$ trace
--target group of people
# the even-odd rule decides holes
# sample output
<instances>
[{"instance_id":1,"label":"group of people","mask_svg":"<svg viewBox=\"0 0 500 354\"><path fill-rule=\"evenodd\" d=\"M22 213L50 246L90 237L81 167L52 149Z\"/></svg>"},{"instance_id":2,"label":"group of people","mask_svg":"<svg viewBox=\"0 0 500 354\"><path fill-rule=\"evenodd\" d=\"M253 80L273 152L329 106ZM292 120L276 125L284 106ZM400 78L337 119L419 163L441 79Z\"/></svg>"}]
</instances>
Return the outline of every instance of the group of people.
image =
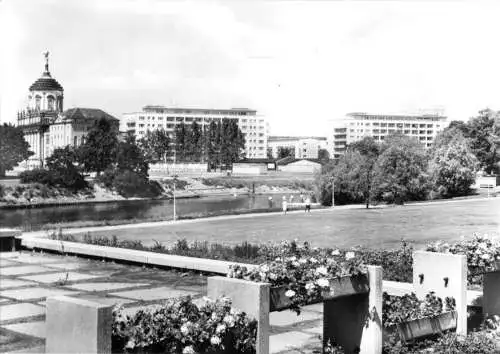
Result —
<instances>
[{"instance_id":1,"label":"group of people","mask_svg":"<svg viewBox=\"0 0 500 354\"><path fill-rule=\"evenodd\" d=\"M300 203L305 203L305 212L310 212L311 208L311 200L310 196L301 194L299 198L300 198ZM294 195L290 195L289 200L288 202L286 196L282 196L282 209L284 214L286 215L287 211L288 211L289 203L293 203L294 199ZM269 204L269 208L273 208L273 199L271 196L268 198Z\"/></svg>"}]
</instances>

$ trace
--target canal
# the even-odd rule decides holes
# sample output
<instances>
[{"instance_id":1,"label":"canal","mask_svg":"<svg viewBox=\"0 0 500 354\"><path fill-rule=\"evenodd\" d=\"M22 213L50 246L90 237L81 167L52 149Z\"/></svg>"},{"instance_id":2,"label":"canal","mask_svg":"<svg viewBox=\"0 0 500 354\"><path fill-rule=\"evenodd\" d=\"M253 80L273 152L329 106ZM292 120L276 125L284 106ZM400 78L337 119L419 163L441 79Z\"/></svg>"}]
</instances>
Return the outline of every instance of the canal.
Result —
<instances>
[{"instance_id":1,"label":"canal","mask_svg":"<svg viewBox=\"0 0 500 354\"><path fill-rule=\"evenodd\" d=\"M129 220L136 219L167 219L173 217L173 200L141 200L139 201L123 201L107 203L94 203L21 209L0 209L0 227L12 227L21 228L25 231L34 231L41 230L45 224L65 223L79 221ZM268 208L268 199L271 195L273 199L273 207L280 207L283 194L264 194L260 195L215 196L185 199L177 199L176 204L177 218L188 217L199 217L209 214L221 215L234 212ZM285 195L289 197L290 193Z\"/></svg>"}]
</instances>

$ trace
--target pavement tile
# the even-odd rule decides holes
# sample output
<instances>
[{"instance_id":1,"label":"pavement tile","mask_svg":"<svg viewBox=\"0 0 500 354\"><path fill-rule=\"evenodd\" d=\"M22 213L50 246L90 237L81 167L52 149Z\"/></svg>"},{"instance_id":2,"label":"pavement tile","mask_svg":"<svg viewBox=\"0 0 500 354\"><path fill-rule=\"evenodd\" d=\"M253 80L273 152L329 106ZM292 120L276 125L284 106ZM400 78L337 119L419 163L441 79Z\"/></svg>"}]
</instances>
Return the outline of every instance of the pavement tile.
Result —
<instances>
[{"instance_id":1,"label":"pavement tile","mask_svg":"<svg viewBox=\"0 0 500 354\"><path fill-rule=\"evenodd\" d=\"M323 303L317 303L319 304L307 305L302 307L302 310L305 311L311 311L316 312L323 313Z\"/></svg>"},{"instance_id":2,"label":"pavement tile","mask_svg":"<svg viewBox=\"0 0 500 354\"><path fill-rule=\"evenodd\" d=\"M46 338L45 328L46 330L45 321L35 321L37 322L32 322L20 323L1 326L4 328L16 332L32 336L42 338Z\"/></svg>"},{"instance_id":3,"label":"pavement tile","mask_svg":"<svg viewBox=\"0 0 500 354\"><path fill-rule=\"evenodd\" d=\"M36 285L36 283L28 281L10 279L4 278L0 278L0 290L5 290L3 289L18 287L30 285Z\"/></svg>"},{"instance_id":4,"label":"pavement tile","mask_svg":"<svg viewBox=\"0 0 500 354\"><path fill-rule=\"evenodd\" d=\"M61 262L61 257L48 255L44 255L22 252L24 253L20 253L17 257L10 257L10 259L18 262L32 264L44 264L48 263Z\"/></svg>"},{"instance_id":5,"label":"pavement tile","mask_svg":"<svg viewBox=\"0 0 500 354\"><path fill-rule=\"evenodd\" d=\"M277 353L285 351L293 350L295 348L300 348L305 346L309 344L314 341L317 341L317 335L309 334L297 331L292 331L270 336L269 343L270 341L270 353Z\"/></svg>"},{"instance_id":6,"label":"pavement tile","mask_svg":"<svg viewBox=\"0 0 500 354\"><path fill-rule=\"evenodd\" d=\"M63 263L47 264L47 267L60 269L67 270L73 270L82 268L86 266L87 265L83 263L79 263L75 262L76 263Z\"/></svg>"},{"instance_id":7,"label":"pavement tile","mask_svg":"<svg viewBox=\"0 0 500 354\"><path fill-rule=\"evenodd\" d=\"M14 262L10 261L7 259L0 259L0 267L12 266L13 265L18 265L19 263Z\"/></svg>"},{"instance_id":8,"label":"pavement tile","mask_svg":"<svg viewBox=\"0 0 500 354\"><path fill-rule=\"evenodd\" d=\"M295 324L302 322L307 321L322 319L322 315L315 312L308 312L302 311L300 315L297 315L295 312L287 310L289 311L274 312L270 313L270 326L287 326Z\"/></svg>"},{"instance_id":9,"label":"pavement tile","mask_svg":"<svg viewBox=\"0 0 500 354\"><path fill-rule=\"evenodd\" d=\"M137 287L146 286L150 284L144 283L120 283L94 282L92 283L84 283L76 284L68 286L69 288L86 291L107 291L120 289Z\"/></svg>"},{"instance_id":10,"label":"pavement tile","mask_svg":"<svg viewBox=\"0 0 500 354\"><path fill-rule=\"evenodd\" d=\"M26 266L22 266L12 267L2 268L0 269L0 273L2 276L11 275L19 275L37 273L50 272L55 270L53 269L52 269L40 266L32 265L28 265Z\"/></svg>"},{"instance_id":11,"label":"pavement tile","mask_svg":"<svg viewBox=\"0 0 500 354\"><path fill-rule=\"evenodd\" d=\"M48 284L63 280L65 280L69 282L97 278L101 276L95 275L82 273L70 272L63 272L61 273L56 273L36 275L31 276L19 277L22 279L30 280L44 283Z\"/></svg>"},{"instance_id":12,"label":"pavement tile","mask_svg":"<svg viewBox=\"0 0 500 354\"><path fill-rule=\"evenodd\" d=\"M110 295L148 301L149 300L156 300L165 299L190 295L196 295L196 292L173 289L169 287L160 287L158 288L146 289L142 289L127 291L110 293Z\"/></svg>"},{"instance_id":13,"label":"pavement tile","mask_svg":"<svg viewBox=\"0 0 500 354\"><path fill-rule=\"evenodd\" d=\"M0 296L11 298L18 300L23 300L43 298L54 296L65 295L77 294L76 292L69 290L58 289L50 288L52 289L37 287L33 287L29 288L19 289L4 290L0 291Z\"/></svg>"},{"instance_id":14,"label":"pavement tile","mask_svg":"<svg viewBox=\"0 0 500 354\"><path fill-rule=\"evenodd\" d=\"M323 335L323 326L321 325L316 327L304 329L301 331L305 332L319 335Z\"/></svg>"},{"instance_id":15,"label":"pavement tile","mask_svg":"<svg viewBox=\"0 0 500 354\"><path fill-rule=\"evenodd\" d=\"M44 314L46 310L42 307L28 303L22 303L20 304L4 305L0 307L1 310L0 315L0 321L4 321L9 320L21 318Z\"/></svg>"}]
</instances>

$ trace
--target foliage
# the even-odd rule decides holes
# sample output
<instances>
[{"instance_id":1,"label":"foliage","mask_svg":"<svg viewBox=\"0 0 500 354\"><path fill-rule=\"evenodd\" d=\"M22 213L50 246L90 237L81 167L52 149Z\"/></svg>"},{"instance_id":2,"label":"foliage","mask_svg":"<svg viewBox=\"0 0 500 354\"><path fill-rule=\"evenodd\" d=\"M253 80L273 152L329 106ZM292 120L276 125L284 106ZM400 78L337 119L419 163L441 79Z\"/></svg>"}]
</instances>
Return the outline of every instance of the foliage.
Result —
<instances>
[{"instance_id":1,"label":"foliage","mask_svg":"<svg viewBox=\"0 0 500 354\"><path fill-rule=\"evenodd\" d=\"M25 139L21 128L8 124L4 124L0 126L0 177L5 176L5 172L15 167L19 163L27 159L35 153L29 151L30 146Z\"/></svg>"},{"instance_id":2,"label":"foliage","mask_svg":"<svg viewBox=\"0 0 500 354\"><path fill-rule=\"evenodd\" d=\"M330 155L327 149L319 149L318 152L318 160L320 160L323 164L328 162L330 159Z\"/></svg>"},{"instance_id":3,"label":"foliage","mask_svg":"<svg viewBox=\"0 0 500 354\"><path fill-rule=\"evenodd\" d=\"M431 243L426 246L426 251L467 255L468 279L468 284L482 284L482 273L497 269L496 264L500 259L500 243L497 241L492 239L485 235L474 234L473 238L469 240L463 239L461 241L451 244L440 241Z\"/></svg>"},{"instance_id":4,"label":"foliage","mask_svg":"<svg viewBox=\"0 0 500 354\"><path fill-rule=\"evenodd\" d=\"M124 141L118 143L116 153L116 169L123 171L131 171L147 180L149 167L147 159L143 151L136 142L133 135L127 135Z\"/></svg>"},{"instance_id":5,"label":"foliage","mask_svg":"<svg viewBox=\"0 0 500 354\"><path fill-rule=\"evenodd\" d=\"M390 295L384 292L383 297L382 322L383 326L387 327L401 323L428 317L434 317L442 313L455 310L455 299L447 297L444 304L442 299L436 296L434 292L429 292L423 301L418 299L415 293L407 294L400 296L396 296Z\"/></svg>"},{"instance_id":6,"label":"foliage","mask_svg":"<svg viewBox=\"0 0 500 354\"><path fill-rule=\"evenodd\" d=\"M167 132L162 129L151 131L147 130L146 136L140 139L138 143L146 158L150 162L166 161L167 157L171 151L170 146L171 141L169 136Z\"/></svg>"},{"instance_id":7,"label":"foliage","mask_svg":"<svg viewBox=\"0 0 500 354\"><path fill-rule=\"evenodd\" d=\"M341 251L337 249L330 252L316 252L316 256L311 256L311 250L309 245L306 241L302 247L295 242L284 242L280 246L281 253L274 259L261 264L257 267L248 270L245 266L235 265L230 266L228 276L257 282L268 282L274 287L286 286L287 290L285 294L291 301L291 309L300 314L300 307L322 298L325 294L330 294L333 290L330 286L329 279L347 276L357 276L366 273L366 268L353 251Z\"/></svg>"},{"instance_id":8,"label":"foliage","mask_svg":"<svg viewBox=\"0 0 500 354\"><path fill-rule=\"evenodd\" d=\"M246 314L232 308L230 300L224 297L215 301L205 299L205 304L198 307L190 297L175 299L169 299L161 307L150 311L140 310L132 316L125 316L119 306L113 310L112 339L112 351L136 352L193 353L254 353L256 344L257 322L248 318Z\"/></svg>"},{"instance_id":9,"label":"foliage","mask_svg":"<svg viewBox=\"0 0 500 354\"><path fill-rule=\"evenodd\" d=\"M84 189L88 187L83 175L80 173L80 169L75 165L77 158L76 153L69 145L63 148L59 148L54 150L51 156L47 157L46 165L51 176L52 181L52 185L67 188L75 191Z\"/></svg>"},{"instance_id":10,"label":"foliage","mask_svg":"<svg viewBox=\"0 0 500 354\"><path fill-rule=\"evenodd\" d=\"M282 146L284 147L279 146L277 150L277 158L280 159L284 158L289 157L295 158L295 147L288 147Z\"/></svg>"},{"instance_id":11,"label":"foliage","mask_svg":"<svg viewBox=\"0 0 500 354\"><path fill-rule=\"evenodd\" d=\"M375 199L384 201L390 203L402 204L406 201L411 200L422 200L426 199L429 188L428 177L426 173L427 167L427 157L422 145L415 139L399 134L394 134L386 137L385 141L381 148L381 153L374 167L373 192Z\"/></svg>"},{"instance_id":12,"label":"foliage","mask_svg":"<svg viewBox=\"0 0 500 354\"><path fill-rule=\"evenodd\" d=\"M54 185L53 178L53 174L46 169L42 168L34 168L36 169L28 170L24 171L19 174L20 182L23 183L40 183L46 185Z\"/></svg>"},{"instance_id":13,"label":"foliage","mask_svg":"<svg viewBox=\"0 0 500 354\"><path fill-rule=\"evenodd\" d=\"M149 181L148 178L141 174L130 170L121 170L116 168L112 168L105 171L98 179L99 182L103 183L105 187L113 190L124 197L128 198L132 197L151 198L160 196L162 193L162 187L155 181Z\"/></svg>"},{"instance_id":14,"label":"foliage","mask_svg":"<svg viewBox=\"0 0 500 354\"><path fill-rule=\"evenodd\" d=\"M116 151L118 144L118 132L107 119L101 118L93 128L88 133L85 140L85 143L78 148L78 162L82 165L85 172L97 172L97 175L112 165L116 158Z\"/></svg>"},{"instance_id":15,"label":"foliage","mask_svg":"<svg viewBox=\"0 0 500 354\"><path fill-rule=\"evenodd\" d=\"M475 156L471 151L468 145L468 142L458 130L452 129L438 137L431 158L429 169L433 186L439 195L446 197L453 197L468 194L470 190L470 186L475 182L475 173L478 166L478 162Z\"/></svg>"}]
</instances>

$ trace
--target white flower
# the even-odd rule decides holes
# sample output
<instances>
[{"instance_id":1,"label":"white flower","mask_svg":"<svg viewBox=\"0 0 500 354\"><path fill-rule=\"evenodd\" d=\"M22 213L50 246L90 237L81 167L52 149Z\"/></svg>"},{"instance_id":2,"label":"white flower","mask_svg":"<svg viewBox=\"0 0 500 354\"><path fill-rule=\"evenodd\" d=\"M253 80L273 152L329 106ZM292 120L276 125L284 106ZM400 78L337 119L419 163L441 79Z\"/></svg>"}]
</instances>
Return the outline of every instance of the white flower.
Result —
<instances>
[{"instance_id":1,"label":"white flower","mask_svg":"<svg viewBox=\"0 0 500 354\"><path fill-rule=\"evenodd\" d=\"M189 332L189 326L188 328L187 324L183 324L181 327L181 332L183 335L187 335Z\"/></svg>"},{"instance_id":2,"label":"white flower","mask_svg":"<svg viewBox=\"0 0 500 354\"><path fill-rule=\"evenodd\" d=\"M274 273L270 273L269 275L269 279L274 280L278 279L277 278L277 275Z\"/></svg>"},{"instance_id":3,"label":"white flower","mask_svg":"<svg viewBox=\"0 0 500 354\"><path fill-rule=\"evenodd\" d=\"M218 326L217 324L216 333L219 333L217 334L224 332L226 330L226 326L223 324L219 324Z\"/></svg>"},{"instance_id":4,"label":"white flower","mask_svg":"<svg viewBox=\"0 0 500 354\"><path fill-rule=\"evenodd\" d=\"M293 266L298 267L300 266L300 263L297 261L293 261L292 264Z\"/></svg>"},{"instance_id":5,"label":"white flower","mask_svg":"<svg viewBox=\"0 0 500 354\"><path fill-rule=\"evenodd\" d=\"M330 285L328 280L324 278L323 278L316 280L317 285L321 287L329 287Z\"/></svg>"},{"instance_id":6,"label":"white flower","mask_svg":"<svg viewBox=\"0 0 500 354\"><path fill-rule=\"evenodd\" d=\"M336 256L340 255L340 252L337 248L335 251L334 249L331 253L332 256Z\"/></svg>"},{"instance_id":7,"label":"white flower","mask_svg":"<svg viewBox=\"0 0 500 354\"><path fill-rule=\"evenodd\" d=\"M223 320L224 324L225 322L229 328L232 328L234 326L235 322L235 320L233 316L231 315L226 315Z\"/></svg>"},{"instance_id":8,"label":"white flower","mask_svg":"<svg viewBox=\"0 0 500 354\"><path fill-rule=\"evenodd\" d=\"M193 347L191 346L186 346L183 350L182 354L194 354L196 353Z\"/></svg>"},{"instance_id":9,"label":"white flower","mask_svg":"<svg viewBox=\"0 0 500 354\"><path fill-rule=\"evenodd\" d=\"M262 272L259 272L259 275L261 279L265 279L266 277L266 273Z\"/></svg>"},{"instance_id":10,"label":"white flower","mask_svg":"<svg viewBox=\"0 0 500 354\"><path fill-rule=\"evenodd\" d=\"M301 258L300 260L299 258L299 263L302 264L303 264L307 263L307 259Z\"/></svg>"},{"instance_id":11,"label":"white flower","mask_svg":"<svg viewBox=\"0 0 500 354\"><path fill-rule=\"evenodd\" d=\"M488 254L484 254L480 257L485 260L489 260L490 259L490 255Z\"/></svg>"},{"instance_id":12,"label":"white flower","mask_svg":"<svg viewBox=\"0 0 500 354\"><path fill-rule=\"evenodd\" d=\"M287 290L285 293L285 297L286 296L290 298L294 296L295 296L296 292L295 294L295 291L291 290Z\"/></svg>"},{"instance_id":13,"label":"white flower","mask_svg":"<svg viewBox=\"0 0 500 354\"><path fill-rule=\"evenodd\" d=\"M289 257L288 260L291 261L296 261L297 260L296 256L291 256L293 257Z\"/></svg>"},{"instance_id":14,"label":"white flower","mask_svg":"<svg viewBox=\"0 0 500 354\"><path fill-rule=\"evenodd\" d=\"M347 260L351 260L349 259L355 258L355 253L351 251L349 253L348 251L345 255L345 259Z\"/></svg>"},{"instance_id":15,"label":"white flower","mask_svg":"<svg viewBox=\"0 0 500 354\"><path fill-rule=\"evenodd\" d=\"M311 257L310 260L310 262L314 264L319 262L313 257Z\"/></svg>"},{"instance_id":16,"label":"white flower","mask_svg":"<svg viewBox=\"0 0 500 354\"><path fill-rule=\"evenodd\" d=\"M309 291L314 289L315 288L315 284L313 283L309 283L305 285L305 289Z\"/></svg>"},{"instance_id":17,"label":"white flower","mask_svg":"<svg viewBox=\"0 0 500 354\"><path fill-rule=\"evenodd\" d=\"M328 274L328 270L325 266L321 266L319 267L314 271L318 274L326 276Z\"/></svg>"},{"instance_id":18,"label":"white flower","mask_svg":"<svg viewBox=\"0 0 500 354\"><path fill-rule=\"evenodd\" d=\"M261 266L261 271L264 272L268 272L270 269L268 265L266 264Z\"/></svg>"},{"instance_id":19,"label":"white flower","mask_svg":"<svg viewBox=\"0 0 500 354\"><path fill-rule=\"evenodd\" d=\"M214 345L219 345L221 343L221 339L217 336L212 336L210 339L211 344Z\"/></svg>"}]
</instances>

